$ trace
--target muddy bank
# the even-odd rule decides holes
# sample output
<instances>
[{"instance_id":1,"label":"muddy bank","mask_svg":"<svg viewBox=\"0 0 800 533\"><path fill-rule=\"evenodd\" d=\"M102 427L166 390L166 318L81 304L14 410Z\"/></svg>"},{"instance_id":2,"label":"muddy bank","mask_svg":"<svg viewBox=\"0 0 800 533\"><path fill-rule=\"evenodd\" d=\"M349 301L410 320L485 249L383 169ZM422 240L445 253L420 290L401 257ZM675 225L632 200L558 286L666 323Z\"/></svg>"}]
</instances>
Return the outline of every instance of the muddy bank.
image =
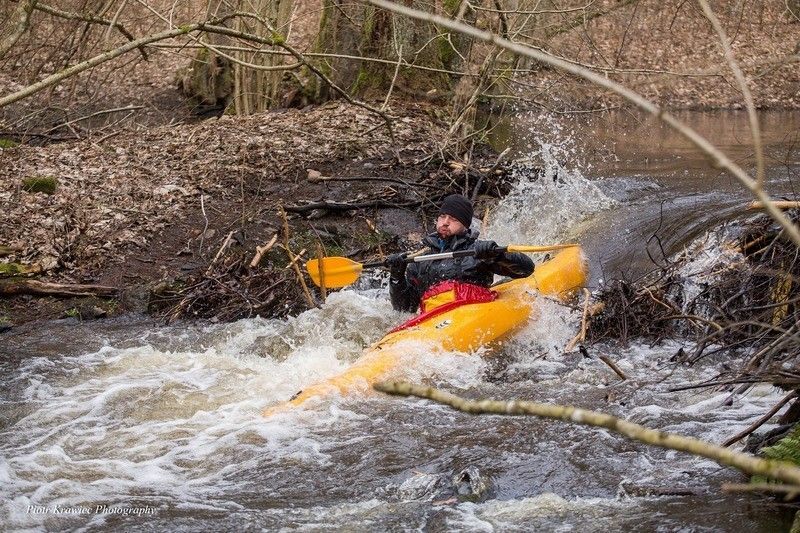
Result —
<instances>
[{"instance_id":1,"label":"muddy bank","mask_svg":"<svg viewBox=\"0 0 800 533\"><path fill-rule=\"evenodd\" d=\"M0 180L9 185L0 192L5 217L0 229L0 242L9 248L2 262L23 265L43 282L91 284L119 288L114 298L41 298L21 294L1 301L6 324L44 318L102 316L133 311L170 312L170 316L217 316L225 320L260 314L273 317L310 305L297 283L284 244L280 208L286 209L289 228L289 249L303 261L318 254L321 243L324 253L362 259L402 248L418 238L439 198L454 191L473 194L479 181L478 210L503 193L503 172L489 170L498 157L487 147L476 147L468 163L438 149L447 129L423 106L405 105L390 109L394 119L391 134L378 116L346 104L332 103L318 107L269 113L243 118L224 117L191 125L163 126L141 133L122 133L103 142L68 142L39 147L18 146L2 150ZM180 304L188 289L206 279L216 279L213 299L196 305ZM37 193L27 185L31 178L53 182L54 191ZM257 265L251 266L259 247L265 247L276 238Z\"/></svg>"}]
</instances>

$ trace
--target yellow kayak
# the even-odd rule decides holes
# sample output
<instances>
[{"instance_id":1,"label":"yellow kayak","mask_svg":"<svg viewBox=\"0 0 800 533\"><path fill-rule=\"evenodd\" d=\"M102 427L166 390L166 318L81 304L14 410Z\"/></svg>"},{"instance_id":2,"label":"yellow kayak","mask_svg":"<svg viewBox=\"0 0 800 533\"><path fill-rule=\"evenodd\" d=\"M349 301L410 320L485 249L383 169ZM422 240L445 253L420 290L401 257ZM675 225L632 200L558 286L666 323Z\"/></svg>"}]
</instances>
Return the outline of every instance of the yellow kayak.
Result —
<instances>
[{"instance_id":1,"label":"yellow kayak","mask_svg":"<svg viewBox=\"0 0 800 533\"><path fill-rule=\"evenodd\" d=\"M529 319L535 319L538 312L535 303L537 294L564 299L586 284L587 266L580 247L576 246L561 251L548 261L538 265L531 276L506 282L491 288L498 294L493 301L458 306L409 327L391 332L369 348L352 366L342 373L314 384L299 392L287 402L266 408L262 414L269 416L300 405L314 397L349 393L366 389L403 365L408 354L407 342L423 342L430 345L432 350L468 352L502 339L528 323Z\"/></svg>"}]
</instances>

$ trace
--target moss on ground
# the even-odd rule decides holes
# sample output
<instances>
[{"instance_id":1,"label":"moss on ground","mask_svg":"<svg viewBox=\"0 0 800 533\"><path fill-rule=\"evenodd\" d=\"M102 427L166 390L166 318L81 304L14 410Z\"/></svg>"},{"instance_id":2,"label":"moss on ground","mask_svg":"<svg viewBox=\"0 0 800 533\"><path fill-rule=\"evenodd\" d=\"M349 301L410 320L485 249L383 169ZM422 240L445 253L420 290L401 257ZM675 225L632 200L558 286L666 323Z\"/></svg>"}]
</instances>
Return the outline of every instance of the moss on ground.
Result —
<instances>
[{"instance_id":1,"label":"moss on ground","mask_svg":"<svg viewBox=\"0 0 800 533\"><path fill-rule=\"evenodd\" d=\"M0 278L18 276L22 276L38 272L40 270L37 266L33 266L16 263L0 263Z\"/></svg>"},{"instance_id":2,"label":"moss on ground","mask_svg":"<svg viewBox=\"0 0 800 533\"><path fill-rule=\"evenodd\" d=\"M52 176L32 176L23 179L22 187L26 192L35 193L40 192L51 195L55 193L57 186L57 179Z\"/></svg>"}]
</instances>

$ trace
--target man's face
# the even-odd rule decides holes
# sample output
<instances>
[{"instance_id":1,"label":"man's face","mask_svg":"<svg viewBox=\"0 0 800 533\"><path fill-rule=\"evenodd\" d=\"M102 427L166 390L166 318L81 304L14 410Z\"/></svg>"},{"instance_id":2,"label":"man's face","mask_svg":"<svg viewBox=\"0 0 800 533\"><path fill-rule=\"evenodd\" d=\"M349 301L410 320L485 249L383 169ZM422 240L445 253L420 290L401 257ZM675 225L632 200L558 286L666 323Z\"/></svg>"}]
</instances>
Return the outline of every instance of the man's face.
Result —
<instances>
[{"instance_id":1,"label":"man's face","mask_svg":"<svg viewBox=\"0 0 800 533\"><path fill-rule=\"evenodd\" d=\"M455 235L459 235L465 232L467 228L458 220L450 215L446 214L440 214L437 220L436 226L437 232L440 237L445 239Z\"/></svg>"}]
</instances>

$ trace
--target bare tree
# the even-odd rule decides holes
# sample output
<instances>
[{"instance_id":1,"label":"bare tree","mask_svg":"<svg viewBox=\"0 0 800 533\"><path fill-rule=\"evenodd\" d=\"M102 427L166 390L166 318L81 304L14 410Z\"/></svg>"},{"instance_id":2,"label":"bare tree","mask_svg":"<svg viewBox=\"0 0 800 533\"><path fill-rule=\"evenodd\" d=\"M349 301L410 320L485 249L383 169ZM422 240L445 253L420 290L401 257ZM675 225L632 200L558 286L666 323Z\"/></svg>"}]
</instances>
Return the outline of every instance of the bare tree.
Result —
<instances>
[{"instance_id":1,"label":"bare tree","mask_svg":"<svg viewBox=\"0 0 800 533\"><path fill-rule=\"evenodd\" d=\"M236 37L214 33L210 33L196 39L205 46L198 53L185 73L181 76L180 85L184 93L194 98L200 104L227 108L228 112L243 115L264 111L279 104L280 84L287 67L284 63L284 56L262 52L275 50L275 46L266 46ZM226 19L225 25L239 32L281 42L285 41L290 31L290 19L293 4L292 0L240 0L238 5L210 2L208 8L209 18Z\"/></svg>"},{"instance_id":2,"label":"bare tree","mask_svg":"<svg viewBox=\"0 0 800 533\"><path fill-rule=\"evenodd\" d=\"M6 54L17 42L22 35L28 28L30 21L31 14L36 6L38 0L25 0L19 2L11 17L12 23L12 27L8 33L0 41L0 59L2 59Z\"/></svg>"}]
</instances>

